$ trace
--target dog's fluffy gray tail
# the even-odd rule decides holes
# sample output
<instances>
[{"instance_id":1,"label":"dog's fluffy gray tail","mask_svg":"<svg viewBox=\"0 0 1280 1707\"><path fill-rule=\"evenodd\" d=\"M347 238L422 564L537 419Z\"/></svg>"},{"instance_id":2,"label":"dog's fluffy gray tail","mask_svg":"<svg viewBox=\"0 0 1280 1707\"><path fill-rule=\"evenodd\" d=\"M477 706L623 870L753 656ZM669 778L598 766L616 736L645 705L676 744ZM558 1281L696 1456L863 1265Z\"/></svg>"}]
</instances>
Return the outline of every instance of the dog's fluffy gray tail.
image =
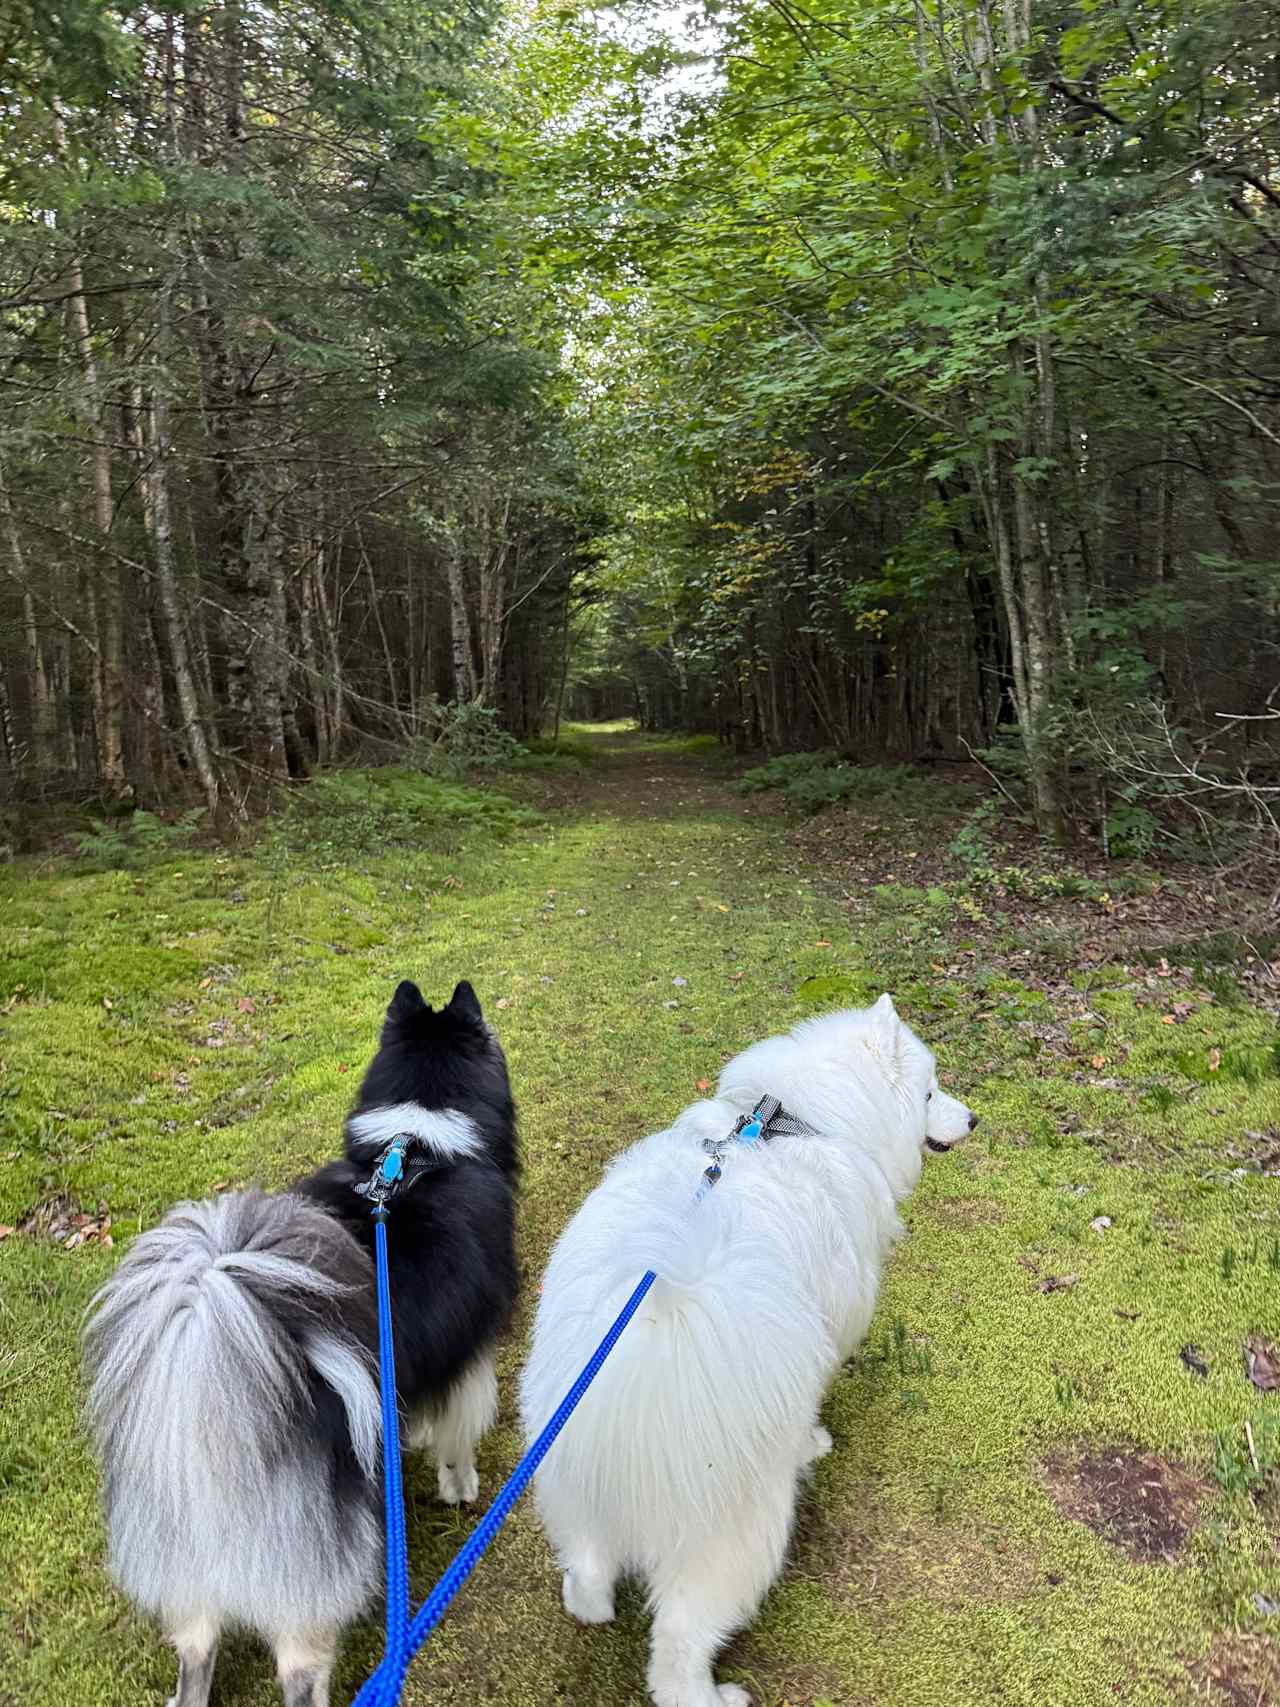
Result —
<instances>
[{"instance_id":1,"label":"dog's fluffy gray tail","mask_svg":"<svg viewBox=\"0 0 1280 1707\"><path fill-rule=\"evenodd\" d=\"M264 1630L346 1620L367 1600L377 1557L376 1481L380 1452L380 1413L371 1352L374 1334L369 1261L349 1233L322 1211L298 1197L249 1191L176 1207L161 1224L138 1238L90 1307L84 1338L89 1385L87 1417L101 1456L112 1568L127 1593L162 1618L194 1609Z\"/></svg>"}]
</instances>

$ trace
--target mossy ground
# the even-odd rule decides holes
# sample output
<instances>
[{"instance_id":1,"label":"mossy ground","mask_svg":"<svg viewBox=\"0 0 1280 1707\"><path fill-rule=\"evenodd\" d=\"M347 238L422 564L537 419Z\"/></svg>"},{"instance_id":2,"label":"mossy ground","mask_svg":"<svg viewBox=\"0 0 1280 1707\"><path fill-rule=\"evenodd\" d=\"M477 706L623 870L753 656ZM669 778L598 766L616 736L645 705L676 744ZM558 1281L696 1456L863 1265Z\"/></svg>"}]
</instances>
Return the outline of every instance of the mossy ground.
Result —
<instances>
[{"instance_id":1,"label":"mossy ground","mask_svg":"<svg viewBox=\"0 0 1280 1707\"><path fill-rule=\"evenodd\" d=\"M463 794L416 801L414 782L373 783L242 853L191 850L127 871L14 867L0 885L0 1223L15 1225L53 1196L109 1211L118 1244L176 1200L253 1180L276 1186L330 1153L394 981L410 974L436 999L468 975L502 1033L521 1105L527 1172L522 1218L526 1306L505 1353L503 1418L481 1452L482 1494L490 1497L518 1454L511 1396L540 1269L556 1234L616 1150L669 1119L734 1050L806 1012L805 997L894 991L984 1125L963 1151L930 1160L865 1353L834 1385L825 1416L836 1442L805 1495L787 1570L759 1617L725 1654L721 1673L749 1684L761 1705L1102 1707L1103 1702L1267 1701L1276 1654L1255 1594L1280 1601L1279 1521L1247 1457L1246 1419L1264 1456L1280 1450L1240 1357L1246 1335L1280 1333L1280 1185L1256 1165L1280 1144L1274 1025L1262 1010L1142 968L1012 975L974 926L974 901L958 887L871 885L844 899L776 810L729 792L731 770L706 742L655 742L616 730L576 736L573 762L530 769L516 784L530 813L469 812ZM77 1426L76 1324L114 1253L13 1233L0 1242L0 1695L2 1707L125 1707L166 1697L172 1657L106 1582L92 1465ZM638 1594L624 1593L617 1624L584 1632L565 1619L545 1542L523 1505L412 1672L407 1702L624 1707L642 1702L646 1622ZM1176 1563L1140 1564L1055 1504L1045 1466L1086 1446L1121 1443L1169 1456L1204 1486L1197 1522ZM466 1531L467 1519L433 1505L431 1474L409 1467L413 1584L425 1592ZM221 1707L256 1707L276 1699L266 1655L246 1640L225 1650L214 1689ZM334 1701L347 1698L378 1642L372 1623L347 1640ZM1201 1348L1207 1379L1179 1358L1188 1342Z\"/></svg>"}]
</instances>

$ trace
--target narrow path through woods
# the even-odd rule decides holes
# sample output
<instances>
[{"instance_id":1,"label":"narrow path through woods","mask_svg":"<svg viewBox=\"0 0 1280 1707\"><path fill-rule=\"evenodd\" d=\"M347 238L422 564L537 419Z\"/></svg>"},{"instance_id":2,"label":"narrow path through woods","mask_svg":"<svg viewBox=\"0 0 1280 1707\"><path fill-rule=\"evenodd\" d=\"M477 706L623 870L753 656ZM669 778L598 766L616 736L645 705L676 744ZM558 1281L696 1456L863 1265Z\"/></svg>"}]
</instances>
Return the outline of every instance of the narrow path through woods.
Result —
<instances>
[{"instance_id":1,"label":"narrow path through woods","mask_svg":"<svg viewBox=\"0 0 1280 1707\"><path fill-rule=\"evenodd\" d=\"M735 764L706 741L662 742L607 728L573 735L588 759L579 773L519 780L542 818L502 840L439 811L415 836L355 807L247 854L194 853L135 871L0 875L4 1071L15 1137L0 1189L6 1342L0 1425L5 1614L19 1634L18 1672L0 1675L2 1707L124 1707L165 1698L171 1658L105 1583L92 1468L78 1430L75 1331L80 1309L115 1257L99 1243L54 1244L58 1217L91 1206L123 1241L174 1202L259 1178L277 1187L330 1152L394 980L413 975L433 1000L469 976L506 1043L521 1109L527 1169L521 1227L526 1301L503 1358L503 1416L481 1454L482 1497L490 1498L519 1453L512 1396L539 1274L555 1237L613 1153L673 1117L736 1049L810 1012L808 997L861 1002L887 987L938 1053L943 1075L984 1117L980 1140L928 1166L865 1353L836 1382L824 1417L836 1441L806 1494L786 1573L756 1623L726 1650L721 1674L749 1685L761 1707L1103 1706L1104 1702L1266 1701L1276 1663L1254 1596L1275 1592L1277 1519L1266 1497L1232 1496L1232 1465L1249 1487L1242 1428L1262 1400L1241 1372L1243 1337L1267 1329L1280 1253L1266 1136L1275 1124L1271 1022L1171 969L1053 963L957 876L920 888L882 881L955 832L942 810L889 797L851 826L875 841L877 881L835 870L837 836L801 832L766 798L734 793ZM560 1611L557 1576L529 1503L524 1503L411 1673L409 1706L641 1707L648 1621L634 1592L611 1628L579 1630ZM470 1522L435 1505L428 1470L408 1469L413 1588L425 1594ZM218 1707L266 1707L275 1690L262 1652L240 1641L219 1662ZM377 1641L372 1624L347 1642L334 1700L356 1682ZM1179 1354L1191 1343L1209 1373L1203 1378Z\"/></svg>"}]
</instances>

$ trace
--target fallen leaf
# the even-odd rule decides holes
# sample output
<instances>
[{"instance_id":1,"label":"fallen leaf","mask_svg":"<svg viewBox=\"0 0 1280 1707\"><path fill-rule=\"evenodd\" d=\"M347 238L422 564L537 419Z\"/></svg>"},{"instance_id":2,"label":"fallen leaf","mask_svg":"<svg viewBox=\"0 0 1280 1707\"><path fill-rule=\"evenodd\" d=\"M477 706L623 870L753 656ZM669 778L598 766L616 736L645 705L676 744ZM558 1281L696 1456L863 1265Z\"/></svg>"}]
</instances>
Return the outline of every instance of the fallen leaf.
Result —
<instances>
[{"instance_id":1,"label":"fallen leaf","mask_svg":"<svg viewBox=\"0 0 1280 1707\"><path fill-rule=\"evenodd\" d=\"M1042 1293L1046 1294L1074 1288L1078 1282L1079 1276L1075 1274L1048 1277L1040 1283L1038 1290Z\"/></svg>"},{"instance_id":2,"label":"fallen leaf","mask_svg":"<svg viewBox=\"0 0 1280 1707\"><path fill-rule=\"evenodd\" d=\"M734 982L739 982L744 978L744 971L738 971L729 975L729 981Z\"/></svg>"},{"instance_id":3,"label":"fallen leaf","mask_svg":"<svg viewBox=\"0 0 1280 1707\"><path fill-rule=\"evenodd\" d=\"M109 1010L113 1009L114 1004L110 998L104 996L102 999L102 1005L105 1009Z\"/></svg>"},{"instance_id":4,"label":"fallen leaf","mask_svg":"<svg viewBox=\"0 0 1280 1707\"><path fill-rule=\"evenodd\" d=\"M710 1081L703 1077L696 1082L696 1088L698 1092L703 1093L707 1092L710 1088Z\"/></svg>"},{"instance_id":5,"label":"fallen leaf","mask_svg":"<svg viewBox=\"0 0 1280 1707\"><path fill-rule=\"evenodd\" d=\"M198 987L203 990L208 988L212 985L213 981L211 976L201 980Z\"/></svg>"},{"instance_id":6,"label":"fallen leaf","mask_svg":"<svg viewBox=\"0 0 1280 1707\"><path fill-rule=\"evenodd\" d=\"M339 1073L344 1074L349 1070L347 1064L339 1064L337 1070Z\"/></svg>"},{"instance_id":7,"label":"fallen leaf","mask_svg":"<svg viewBox=\"0 0 1280 1707\"><path fill-rule=\"evenodd\" d=\"M1170 1014L1161 1016L1161 1023L1165 1025L1173 1025L1176 1023L1174 1015Z\"/></svg>"},{"instance_id":8,"label":"fallen leaf","mask_svg":"<svg viewBox=\"0 0 1280 1707\"><path fill-rule=\"evenodd\" d=\"M725 904L719 903L716 909L727 914L731 910L729 906Z\"/></svg>"},{"instance_id":9,"label":"fallen leaf","mask_svg":"<svg viewBox=\"0 0 1280 1707\"><path fill-rule=\"evenodd\" d=\"M251 997L243 996L238 1000L237 1007L240 1012L248 1014L252 1014L256 1012L256 1003Z\"/></svg>"},{"instance_id":10,"label":"fallen leaf","mask_svg":"<svg viewBox=\"0 0 1280 1707\"><path fill-rule=\"evenodd\" d=\"M1181 1347L1178 1355L1181 1361L1187 1369L1202 1379L1208 1378L1209 1366L1200 1347L1194 1344L1188 1343Z\"/></svg>"},{"instance_id":11,"label":"fallen leaf","mask_svg":"<svg viewBox=\"0 0 1280 1707\"><path fill-rule=\"evenodd\" d=\"M1106 1216L1098 1216L1091 1221L1090 1225L1092 1230L1096 1233L1102 1233L1109 1229L1112 1225L1112 1221L1110 1217Z\"/></svg>"},{"instance_id":12,"label":"fallen leaf","mask_svg":"<svg viewBox=\"0 0 1280 1707\"><path fill-rule=\"evenodd\" d=\"M824 938L825 939L818 939L814 946L821 948L828 948L832 946L832 944L829 940Z\"/></svg>"},{"instance_id":13,"label":"fallen leaf","mask_svg":"<svg viewBox=\"0 0 1280 1707\"><path fill-rule=\"evenodd\" d=\"M1252 1336L1245 1341L1244 1351L1247 1374L1253 1385L1260 1391L1272 1391L1280 1389L1280 1352L1261 1336Z\"/></svg>"},{"instance_id":14,"label":"fallen leaf","mask_svg":"<svg viewBox=\"0 0 1280 1707\"><path fill-rule=\"evenodd\" d=\"M1037 1276L1040 1272L1039 1264L1035 1260L1028 1256L1024 1255L1019 1255L1016 1259L1017 1263L1030 1273Z\"/></svg>"},{"instance_id":15,"label":"fallen leaf","mask_svg":"<svg viewBox=\"0 0 1280 1707\"><path fill-rule=\"evenodd\" d=\"M0 1224L0 1241L4 1240L12 1234L13 1230L13 1226Z\"/></svg>"},{"instance_id":16,"label":"fallen leaf","mask_svg":"<svg viewBox=\"0 0 1280 1707\"><path fill-rule=\"evenodd\" d=\"M495 1005L500 1010L508 1009L511 1005L511 998L499 998Z\"/></svg>"},{"instance_id":17,"label":"fallen leaf","mask_svg":"<svg viewBox=\"0 0 1280 1707\"><path fill-rule=\"evenodd\" d=\"M1128 1321L1140 1320L1141 1312L1136 1311L1132 1311L1116 1308L1114 1313L1119 1318Z\"/></svg>"},{"instance_id":18,"label":"fallen leaf","mask_svg":"<svg viewBox=\"0 0 1280 1707\"><path fill-rule=\"evenodd\" d=\"M1093 1056L1091 1063L1095 1069L1102 1069L1106 1064L1106 1056L1099 1054Z\"/></svg>"},{"instance_id":19,"label":"fallen leaf","mask_svg":"<svg viewBox=\"0 0 1280 1707\"><path fill-rule=\"evenodd\" d=\"M1222 1058L1220 1050L1215 1047L1209 1051L1207 1059L1209 1072L1217 1072L1220 1067Z\"/></svg>"}]
</instances>

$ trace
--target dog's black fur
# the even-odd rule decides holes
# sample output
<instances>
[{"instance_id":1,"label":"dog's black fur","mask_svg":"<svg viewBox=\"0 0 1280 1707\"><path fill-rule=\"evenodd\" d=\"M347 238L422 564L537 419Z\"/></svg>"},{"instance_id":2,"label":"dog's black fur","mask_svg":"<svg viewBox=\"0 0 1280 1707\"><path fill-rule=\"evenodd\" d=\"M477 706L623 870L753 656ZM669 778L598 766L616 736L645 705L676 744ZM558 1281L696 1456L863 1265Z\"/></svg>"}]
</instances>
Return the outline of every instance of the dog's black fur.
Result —
<instances>
[{"instance_id":1,"label":"dog's black fur","mask_svg":"<svg viewBox=\"0 0 1280 1707\"><path fill-rule=\"evenodd\" d=\"M405 1102L430 1110L454 1110L470 1118L481 1133L483 1156L436 1159L412 1186L391 1200L387 1230L398 1392L404 1410L435 1406L477 1354L493 1344L509 1323L518 1292L518 1271L514 1246L515 1188L519 1171L516 1113L502 1049L485 1023L472 985L461 981L444 1009L433 1010L412 981L399 984L385 1017L379 1050L365 1075L352 1116ZM321 1168L294 1187L338 1219L373 1257L374 1229L370 1201L354 1189L368 1180L381 1147L354 1141L348 1119L345 1158Z\"/></svg>"}]
</instances>

